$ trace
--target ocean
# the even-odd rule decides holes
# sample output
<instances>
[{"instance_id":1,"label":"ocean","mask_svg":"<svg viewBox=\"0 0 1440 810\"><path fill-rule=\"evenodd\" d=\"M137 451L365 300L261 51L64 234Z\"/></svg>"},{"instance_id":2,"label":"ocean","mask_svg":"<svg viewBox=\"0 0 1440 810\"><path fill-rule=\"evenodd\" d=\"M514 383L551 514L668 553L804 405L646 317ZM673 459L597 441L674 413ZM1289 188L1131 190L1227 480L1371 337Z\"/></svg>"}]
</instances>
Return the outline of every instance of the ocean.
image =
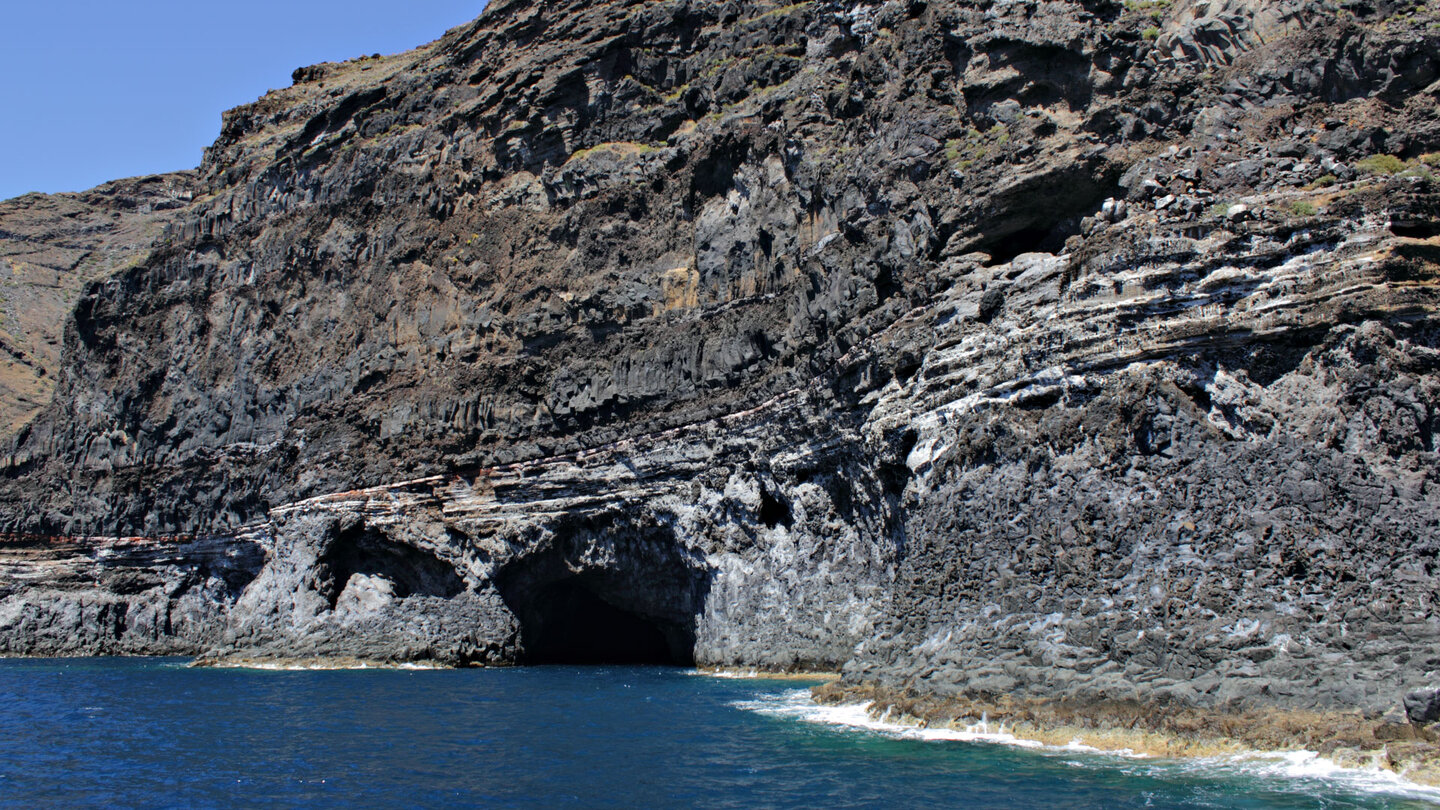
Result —
<instances>
[{"instance_id":1,"label":"ocean","mask_svg":"<svg viewBox=\"0 0 1440 810\"><path fill-rule=\"evenodd\" d=\"M648 667L547 667L459 671L421 670L268 671L188 668L183 660L0 660L0 807L207 808L211 807L744 808L1044 808L1432 808L1440 805L1440 791L1414 787L1380 772L1344 771L1305 755L1198 761L1158 760L1067 749L1027 748L988 728L966 733L901 728L873 721L859 709L813 706L804 682L707 676L683 669Z\"/></svg>"}]
</instances>

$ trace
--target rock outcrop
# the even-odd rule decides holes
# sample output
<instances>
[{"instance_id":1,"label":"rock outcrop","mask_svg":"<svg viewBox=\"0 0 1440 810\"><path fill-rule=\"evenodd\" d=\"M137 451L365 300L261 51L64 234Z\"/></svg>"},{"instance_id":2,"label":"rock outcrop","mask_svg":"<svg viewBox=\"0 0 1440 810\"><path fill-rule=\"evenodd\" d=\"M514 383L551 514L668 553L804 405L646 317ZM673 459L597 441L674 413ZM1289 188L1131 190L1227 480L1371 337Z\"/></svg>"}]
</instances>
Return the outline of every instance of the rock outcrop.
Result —
<instances>
[{"instance_id":1,"label":"rock outcrop","mask_svg":"<svg viewBox=\"0 0 1440 810\"><path fill-rule=\"evenodd\" d=\"M1440 143L1440 18L1432 8L1389 3L1227 2L536 2L495 0L481 18L410 54L300 69L294 86L229 113L185 206L143 262L87 286L74 311L53 404L23 429L5 458L0 519L16 539L0 572L0 643L11 652L192 652L218 658L351 658L460 664L615 657L778 669L843 667L850 688L979 699L1008 695L1239 710L1256 706L1382 712L1440 676L1440 499L1435 433L1440 392L1440 191L1431 172Z\"/></svg>"},{"instance_id":2,"label":"rock outcrop","mask_svg":"<svg viewBox=\"0 0 1440 810\"><path fill-rule=\"evenodd\" d=\"M81 194L27 195L0 203L0 437L9 438L50 402L55 379L60 369L63 328L70 310L87 282L142 264L170 219L193 198L193 174L184 172L170 175L115 181Z\"/></svg>"}]
</instances>

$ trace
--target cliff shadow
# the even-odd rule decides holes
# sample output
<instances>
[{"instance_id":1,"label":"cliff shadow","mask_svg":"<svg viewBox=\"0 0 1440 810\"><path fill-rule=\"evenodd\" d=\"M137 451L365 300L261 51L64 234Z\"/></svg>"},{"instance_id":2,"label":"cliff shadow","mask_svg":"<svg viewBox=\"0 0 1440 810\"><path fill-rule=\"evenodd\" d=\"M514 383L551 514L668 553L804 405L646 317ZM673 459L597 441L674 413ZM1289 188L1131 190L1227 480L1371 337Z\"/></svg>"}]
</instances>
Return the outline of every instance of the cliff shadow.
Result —
<instances>
[{"instance_id":1,"label":"cliff shadow","mask_svg":"<svg viewBox=\"0 0 1440 810\"><path fill-rule=\"evenodd\" d=\"M627 517L611 514L563 521L529 552L502 567L495 580L503 599L521 625L521 664L652 664L688 666L694 665L697 621L710 587L712 574L701 560L680 545L671 527L655 523L637 523Z\"/></svg>"},{"instance_id":2,"label":"cliff shadow","mask_svg":"<svg viewBox=\"0 0 1440 810\"><path fill-rule=\"evenodd\" d=\"M388 538L383 532L369 527L362 526L340 531L318 562L319 590L333 609L354 575L382 578L388 582L394 597L429 596L452 598L464 591L464 583L452 564L441 559L432 553Z\"/></svg>"}]
</instances>

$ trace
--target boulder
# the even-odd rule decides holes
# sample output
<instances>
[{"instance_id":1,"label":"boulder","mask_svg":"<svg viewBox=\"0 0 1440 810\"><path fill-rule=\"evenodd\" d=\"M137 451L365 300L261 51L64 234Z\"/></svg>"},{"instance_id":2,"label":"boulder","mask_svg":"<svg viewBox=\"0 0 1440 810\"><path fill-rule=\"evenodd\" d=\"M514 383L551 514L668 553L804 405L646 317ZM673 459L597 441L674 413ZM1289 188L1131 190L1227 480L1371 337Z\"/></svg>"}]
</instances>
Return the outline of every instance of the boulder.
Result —
<instances>
[{"instance_id":1,"label":"boulder","mask_svg":"<svg viewBox=\"0 0 1440 810\"><path fill-rule=\"evenodd\" d=\"M1413 691L1406 694L1403 701L1406 714L1409 720L1416 725L1425 725L1440 721L1440 688L1432 687Z\"/></svg>"}]
</instances>

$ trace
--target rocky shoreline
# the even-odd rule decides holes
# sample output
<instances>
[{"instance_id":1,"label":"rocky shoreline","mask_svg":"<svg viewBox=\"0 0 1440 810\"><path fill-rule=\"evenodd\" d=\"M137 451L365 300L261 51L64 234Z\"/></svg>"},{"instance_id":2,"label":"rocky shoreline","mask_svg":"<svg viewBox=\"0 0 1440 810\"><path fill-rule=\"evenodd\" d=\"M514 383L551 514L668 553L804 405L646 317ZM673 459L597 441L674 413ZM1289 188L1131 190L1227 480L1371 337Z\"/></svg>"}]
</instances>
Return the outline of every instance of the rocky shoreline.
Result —
<instances>
[{"instance_id":1,"label":"rocky shoreline","mask_svg":"<svg viewBox=\"0 0 1440 810\"><path fill-rule=\"evenodd\" d=\"M187 666L203 669L224 669L278 671L378 670L451 670L457 667L442 662L421 660L385 661L345 657L333 658L259 658L223 656L219 657L201 656L191 660Z\"/></svg>"},{"instance_id":2,"label":"rocky shoreline","mask_svg":"<svg viewBox=\"0 0 1440 810\"><path fill-rule=\"evenodd\" d=\"M1077 743L1099 750L1171 758L1188 758L1295 751L1315 752L1344 768L1383 768L1417 784L1440 788L1440 724L1412 722L1402 714L1370 718L1358 712L1327 712L1263 708L1229 711L1140 702L1136 700L1011 698L970 699L847 684L837 681L815 687L811 693L817 702L828 705L865 704L871 717L902 725L969 730L982 726L1050 746L1065 746Z\"/></svg>"}]
</instances>

